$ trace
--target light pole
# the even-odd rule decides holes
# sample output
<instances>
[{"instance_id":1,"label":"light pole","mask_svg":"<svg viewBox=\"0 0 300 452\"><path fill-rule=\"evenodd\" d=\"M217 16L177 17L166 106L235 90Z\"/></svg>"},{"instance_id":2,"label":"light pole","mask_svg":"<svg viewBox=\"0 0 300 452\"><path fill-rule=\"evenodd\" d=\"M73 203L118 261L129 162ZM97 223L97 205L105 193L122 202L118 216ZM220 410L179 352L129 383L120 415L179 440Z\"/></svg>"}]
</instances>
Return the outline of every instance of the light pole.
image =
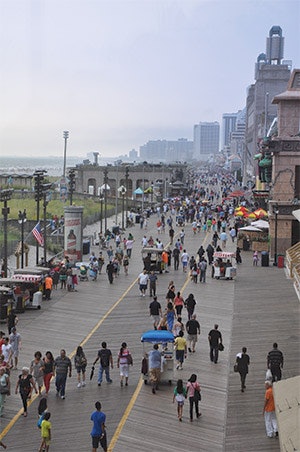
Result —
<instances>
[{"instance_id":1,"label":"light pole","mask_svg":"<svg viewBox=\"0 0 300 452\"><path fill-rule=\"evenodd\" d=\"M42 185L43 199L43 212L44 232L44 265L46 265L47 259L47 215L46 210L48 203L49 191L52 185L51 183L47 183Z\"/></svg>"},{"instance_id":2,"label":"light pole","mask_svg":"<svg viewBox=\"0 0 300 452\"><path fill-rule=\"evenodd\" d=\"M118 191L122 197L122 228L123 232L125 230L124 217L124 207L125 197L124 199L127 190L125 189L127 188L122 185L118 188Z\"/></svg>"},{"instance_id":3,"label":"light pole","mask_svg":"<svg viewBox=\"0 0 300 452\"><path fill-rule=\"evenodd\" d=\"M128 191L129 189L128 184L129 172L129 168L127 165L125 172L125 180L126 196L126 221L127 223L128 213Z\"/></svg>"},{"instance_id":4,"label":"light pole","mask_svg":"<svg viewBox=\"0 0 300 452\"><path fill-rule=\"evenodd\" d=\"M106 233L107 229L107 199L108 181L108 171L106 168L104 171L104 187L102 185L102 188L104 188L104 226L105 231L104 234Z\"/></svg>"},{"instance_id":5,"label":"light pole","mask_svg":"<svg viewBox=\"0 0 300 452\"><path fill-rule=\"evenodd\" d=\"M63 171L63 177L67 176L66 175L66 158L67 144L67 140L69 137L69 131L65 131L63 132L64 144L64 154Z\"/></svg>"},{"instance_id":6,"label":"light pole","mask_svg":"<svg viewBox=\"0 0 300 452\"><path fill-rule=\"evenodd\" d=\"M18 222L21 226L21 267L23 270L24 266L24 224L27 220L26 215L26 209L24 209L23 212L19 211L18 218Z\"/></svg>"},{"instance_id":7,"label":"light pole","mask_svg":"<svg viewBox=\"0 0 300 452\"><path fill-rule=\"evenodd\" d=\"M278 214L279 212L278 205L276 202L273 207L273 212L275 216L275 229L274 234L275 232L274 243L274 261L273 265L276 266L277 266L277 238L278 230L277 232L278 226Z\"/></svg>"},{"instance_id":8,"label":"light pole","mask_svg":"<svg viewBox=\"0 0 300 452\"><path fill-rule=\"evenodd\" d=\"M99 197L100 201L100 235L102 235L103 231L103 199L104 201L102 186L100 189L100 199Z\"/></svg>"},{"instance_id":9,"label":"light pole","mask_svg":"<svg viewBox=\"0 0 300 452\"><path fill-rule=\"evenodd\" d=\"M44 175L48 172L45 170L36 170L34 174L33 175L35 182L34 190L35 192L35 200L37 204L37 223L39 223L40 215L40 201L43 197L42 182L44 179ZM40 264L39 263L39 245L37 241L36 246L36 265Z\"/></svg>"},{"instance_id":10,"label":"light pole","mask_svg":"<svg viewBox=\"0 0 300 452\"><path fill-rule=\"evenodd\" d=\"M0 201L4 203L4 207L2 208L2 212L4 223L3 231L4 233L4 254L2 270L4 277L7 277L7 259L8 255L7 244L7 227L8 215L10 211L10 209L7 205L7 201L10 200L12 195L13 191L12 189L5 189L0 191Z\"/></svg>"}]
</instances>

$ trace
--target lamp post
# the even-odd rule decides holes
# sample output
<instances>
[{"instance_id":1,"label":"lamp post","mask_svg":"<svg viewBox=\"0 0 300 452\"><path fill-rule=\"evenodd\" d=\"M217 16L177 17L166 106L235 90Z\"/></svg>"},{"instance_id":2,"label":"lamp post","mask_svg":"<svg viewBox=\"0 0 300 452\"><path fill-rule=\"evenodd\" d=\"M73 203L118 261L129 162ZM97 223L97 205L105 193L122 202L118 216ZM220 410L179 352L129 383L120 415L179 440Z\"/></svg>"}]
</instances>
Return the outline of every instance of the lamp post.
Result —
<instances>
[{"instance_id":1,"label":"lamp post","mask_svg":"<svg viewBox=\"0 0 300 452\"><path fill-rule=\"evenodd\" d=\"M46 207L47 208L49 197L49 191L52 185L51 183L47 183L42 185L43 199L43 213L44 233L44 262L46 266L47 258L47 211Z\"/></svg>"},{"instance_id":2,"label":"lamp post","mask_svg":"<svg viewBox=\"0 0 300 452\"><path fill-rule=\"evenodd\" d=\"M130 167L126 166L125 175L125 180L126 196L126 221L127 223L128 213L128 191L129 189L128 184L129 172L129 168Z\"/></svg>"},{"instance_id":3,"label":"lamp post","mask_svg":"<svg viewBox=\"0 0 300 452\"><path fill-rule=\"evenodd\" d=\"M42 182L44 179L44 175L48 172L45 170L36 170L34 174L33 175L35 184L34 186L35 196L35 200L37 204L37 223L39 223L40 215L40 201L43 197ZM36 265L40 264L39 263L39 245L40 244L36 243Z\"/></svg>"},{"instance_id":4,"label":"lamp post","mask_svg":"<svg viewBox=\"0 0 300 452\"><path fill-rule=\"evenodd\" d=\"M105 232L103 233L106 233L107 227L107 199L108 181L108 171L106 168L104 171L104 188L102 185L102 187L104 190L104 226Z\"/></svg>"},{"instance_id":5,"label":"lamp post","mask_svg":"<svg viewBox=\"0 0 300 452\"><path fill-rule=\"evenodd\" d=\"M277 238L278 230L277 232L278 226L278 214L279 212L278 205L276 202L273 207L273 212L275 216L275 226L274 249L274 261L273 265L276 266L277 266Z\"/></svg>"},{"instance_id":6,"label":"lamp post","mask_svg":"<svg viewBox=\"0 0 300 452\"><path fill-rule=\"evenodd\" d=\"M125 197L124 199L127 189L126 191L126 187L124 187L123 185L118 188L118 191L122 197L122 228L123 232L125 230L124 217L124 207Z\"/></svg>"},{"instance_id":7,"label":"lamp post","mask_svg":"<svg viewBox=\"0 0 300 452\"><path fill-rule=\"evenodd\" d=\"M5 277L7 277L7 259L8 255L7 244L7 227L8 215L10 211L10 209L7 205L7 201L11 199L12 194L13 190L11 189L5 189L0 191L0 201L4 203L4 207L2 209L3 221L4 225L3 229L4 237L4 253L2 270L4 278Z\"/></svg>"},{"instance_id":8,"label":"lamp post","mask_svg":"<svg viewBox=\"0 0 300 452\"><path fill-rule=\"evenodd\" d=\"M102 236L103 230L103 201L104 199L102 187L100 189L100 199L99 197L100 201L100 233Z\"/></svg>"},{"instance_id":9,"label":"lamp post","mask_svg":"<svg viewBox=\"0 0 300 452\"><path fill-rule=\"evenodd\" d=\"M63 132L64 144L64 154L63 171L63 177L67 176L66 175L66 158L67 144L67 140L69 137L69 131L65 131Z\"/></svg>"},{"instance_id":10,"label":"lamp post","mask_svg":"<svg viewBox=\"0 0 300 452\"><path fill-rule=\"evenodd\" d=\"M24 224L27 220L26 215L26 209L24 209L23 212L19 211L18 218L18 222L21 226L21 267L23 270L24 266Z\"/></svg>"}]
</instances>

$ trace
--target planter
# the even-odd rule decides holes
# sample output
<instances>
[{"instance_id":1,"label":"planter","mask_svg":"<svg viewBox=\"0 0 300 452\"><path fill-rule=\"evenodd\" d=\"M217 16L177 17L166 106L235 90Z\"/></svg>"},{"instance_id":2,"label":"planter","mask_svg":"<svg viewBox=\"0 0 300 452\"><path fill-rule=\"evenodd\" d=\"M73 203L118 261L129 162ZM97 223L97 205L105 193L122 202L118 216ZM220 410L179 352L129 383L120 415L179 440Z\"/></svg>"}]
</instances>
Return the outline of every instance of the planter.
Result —
<instances>
[{"instance_id":1,"label":"planter","mask_svg":"<svg viewBox=\"0 0 300 452\"><path fill-rule=\"evenodd\" d=\"M269 251L269 246L268 242L251 241L251 247L252 251L256 251L260 252L265 251Z\"/></svg>"}]
</instances>

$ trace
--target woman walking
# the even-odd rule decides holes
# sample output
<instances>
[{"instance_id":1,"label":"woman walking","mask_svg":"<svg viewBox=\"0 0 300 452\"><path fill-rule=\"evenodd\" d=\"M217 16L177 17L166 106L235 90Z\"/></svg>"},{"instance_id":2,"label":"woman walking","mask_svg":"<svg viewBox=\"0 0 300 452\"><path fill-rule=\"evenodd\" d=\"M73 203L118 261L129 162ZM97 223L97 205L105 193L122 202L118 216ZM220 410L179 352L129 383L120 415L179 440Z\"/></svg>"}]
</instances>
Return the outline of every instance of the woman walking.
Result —
<instances>
[{"instance_id":1,"label":"woman walking","mask_svg":"<svg viewBox=\"0 0 300 452\"><path fill-rule=\"evenodd\" d=\"M178 418L180 422L182 421L183 409L184 401L186 397L187 393L185 388L183 386L183 380L179 379L175 388L174 387L173 402L174 403L176 399L177 404L177 408Z\"/></svg>"},{"instance_id":2,"label":"woman walking","mask_svg":"<svg viewBox=\"0 0 300 452\"><path fill-rule=\"evenodd\" d=\"M78 388L86 386L85 385L85 375L86 371L87 361L85 354L82 347L78 345L74 359L74 363L77 373L77 378L78 382L77 386ZM82 375L82 382L81 379L81 373Z\"/></svg>"},{"instance_id":3,"label":"woman walking","mask_svg":"<svg viewBox=\"0 0 300 452\"><path fill-rule=\"evenodd\" d=\"M120 386L123 387L124 379L125 377L125 386L128 386L129 370L129 365L133 365L132 357L131 356L130 352L127 347L127 343L123 342L120 349L118 356L117 365L120 371Z\"/></svg>"},{"instance_id":4,"label":"woman walking","mask_svg":"<svg viewBox=\"0 0 300 452\"><path fill-rule=\"evenodd\" d=\"M197 376L196 374L192 374L187 384L187 392L189 400L190 406L190 422L193 422L193 407L195 406L196 417L198 418L202 415L199 411L200 392L201 390L199 383L197 381Z\"/></svg>"},{"instance_id":5,"label":"woman walking","mask_svg":"<svg viewBox=\"0 0 300 452\"><path fill-rule=\"evenodd\" d=\"M175 318L175 311L172 302L168 302L166 314L167 322L167 326L169 331L172 332Z\"/></svg>"},{"instance_id":6,"label":"woman walking","mask_svg":"<svg viewBox=\"0 0 300 452\"><path fill-rule=\"evenodd\" d=\"M45 395L47 396L49 392L50 386L50 382L53 375L54 369L54 358L51 352L47 351L43 360L44 364L43 376L44 384L46 392Z\"/></svg>"},{"instance_id":7,"label":"woman walking","mask_svg":"<svg viewBox=\"0 0 300 452\"><path fill-rule=\"evenodd\" d=\"M7 373L6 372L6 367L1 365L0 370L0 417L2 417L3 413L5 400L7 395L10 395L10 379Z\"/></svg>"},{"instance_id":8,"label":"woman walking","mask_svg":"<svg viewBox=\"0 0 300 452\"><path fill-rule=\"evenodd\" d=\"M31 396L32 389L34 389L37 394L39 392L38 391L34 380L32 376L29 372L29 368L25 367L22 368L22 373L19 375L18 380L16 385L15 394L17 394L19 389L19 392L22 400L24 411L22 416L27 417L27 401Z\"/></svg>"},{"instance_id":9,"label":"woman walking","mask_svg":"<svg viewBox=\"0 0 300 452\"><path fill-rule=\"evenodd\" d=\"M177 292L177 294L174 300L174 305L176 312L177 318L181 316L182 308L183 310L184 302L183 297L182 297L180 292Z\"/></svg>"},{"instance_id":10,"label":"woman walking","mask_svg":"<svg viewBox=\"0 0 300 452\"><path fill-rule=\"evenodd\" d=\"M44 363L42 359L42 355L40 351L36 351L34 355L34 360L31 362L30 367L30 374L33 376L38 388L39 395L41 395L41 391L43 384L44 367Z\"/></svg>"}]
</instances>

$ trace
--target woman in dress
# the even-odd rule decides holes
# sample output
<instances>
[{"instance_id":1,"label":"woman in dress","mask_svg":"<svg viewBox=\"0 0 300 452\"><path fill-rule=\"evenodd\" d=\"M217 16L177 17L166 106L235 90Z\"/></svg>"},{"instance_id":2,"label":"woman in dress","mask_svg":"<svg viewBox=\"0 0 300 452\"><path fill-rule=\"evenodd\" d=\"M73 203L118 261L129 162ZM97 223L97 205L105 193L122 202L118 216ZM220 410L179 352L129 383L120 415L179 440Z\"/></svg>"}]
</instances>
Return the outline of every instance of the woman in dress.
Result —
<instances>
[{"instance_id":1,"label":"woman in dress","mask_svg":"<svg viewBox=\"0 0 300 452\"><path fill-rule=\"evenodd\" d=\"M22 400L24 411L22 416L27 417L27 401L31 396L32 389L34 389L37 394L38 392L34 379L30 373L29 372L29 368L25 367L22 368L22 373L19 375L18 380L16 385L15 394L17 394L19 389L19 392Z\"/></svg>"},{"instance_id":2,"label":"woman in dress","mask_svg":"<svg viewBox=\"0 0 300 452\"><path fill-rule=\"evenodd\" d=\"M187 392L186 393L186 388L183 387L183 383L182 379L179 379L175 388L174 387L173 399L173 403L174 403L176 399L177 403L177 409L178 417L179 421L182 421L183 407Z\"/></svg>"},{"instance_id":3,"label":"woman in dress","mask_svg":"<svg viewBox=\"0 0 300 452\"><path fill-rule=\"evenodd\" d=\"M44 367L43 376L44 384L46 392L45 391L46 396L48 395L50 387L50 382L53 375L54 369L54 358L51 352L47 351L44 358L43 359Z\"/></svg>"},{"instance_id":4,"label":"woman in dress","mask_svg":"<svg viewBox=\"0 0 300 452\"><path fill-rule=\"evenodd\" d=\"M129 370L129 365L133 365L132 357L131 356L130 352L127 347L127 343L123 342L120 349L118 356L117 365L120 371L120 386L123 387L123 382L125 377L125 386L128 386Z\"/></svg>"},{"instance_id":5,"label":"woman in dress","mask_svg":"<svg viewBox=\"0 0 300 452\"><path fill-rule=\"evenodd\" d=\"M201 390L199 383L197 381L197 375L193 373L188 381L186 388L187 388L187 395L189 399L190 407L190 422L193 422L193 407L195 406L196 417L198 418L202 415L199 411L200 390Z\"/></svg>"},{"instance_id":6,"label":"woman in dress","mask_svg":"<svg viewBox=\"0 0 300 452\"><path fill-rule=\"evenodd\" d=\"M74 358L74 363L77 373L78 384L77 385L78 388L86 386L85 385L85 375L86 371L87 361L85 354L81 346L78 346ZM81 373L82 375L82 382L81 379Z\"/></svg>"},{"instance_id":7,"label":"woman in dress","mask_svg":"<svg viewBox=\"0 0 300 452\"><path fill-rule=\"evenodd\" d=\"M38 388L39 395L41 395L41 391L43 384L44 367L44 363L42 359L42 355L40 351L36 351L34 355L34 360L31 362L30 367L30 374L33 376Z\"/></svg>"},{"instance_id":8,"label":"woman in dress","mask_svg":"<svg viewBox=\"0 0 300 452\"><path fill-rule=\"evenodd\" d=\"M6 367L2 366L0 368L0 417L2 417L3 413L4 405L6 397L6 395L10 395L10 379L7 373L6 372Z\"/></svg>"},{"instance_id":9,"label":"woman in dress","mask_svg":"<svg viewBox=\"0 0 300 452\"><path fill-rule=\"evenodd\" d=\"M167 327L170 332L172 332L175 318L176 317L174 308L172 302L168 302L166 315L167 321Z\"/></svg>"}]
</instances>

